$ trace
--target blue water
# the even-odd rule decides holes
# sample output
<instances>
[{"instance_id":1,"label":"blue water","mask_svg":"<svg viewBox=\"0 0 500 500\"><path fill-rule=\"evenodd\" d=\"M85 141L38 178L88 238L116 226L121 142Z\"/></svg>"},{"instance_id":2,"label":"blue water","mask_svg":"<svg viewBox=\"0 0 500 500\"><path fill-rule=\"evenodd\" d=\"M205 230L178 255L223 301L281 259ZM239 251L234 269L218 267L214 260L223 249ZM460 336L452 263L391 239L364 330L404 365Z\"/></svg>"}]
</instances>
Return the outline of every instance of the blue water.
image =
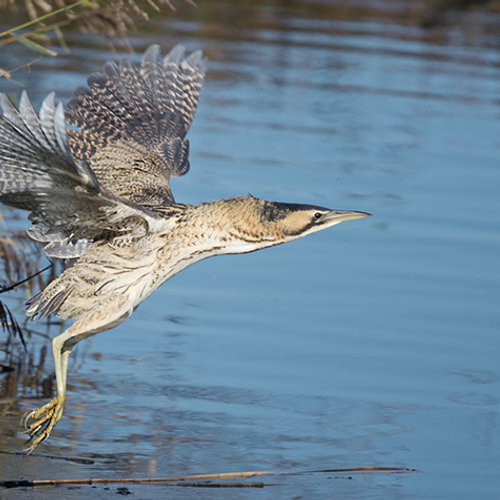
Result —
<instances>
[{"instance_id":1,"label":"blue water","mask_svg":"<svg viewBox=\"0 0 500 500\"><path fill-rule=\"evenodd\" d=\"M250 193L257 197L371 212L372 218L349 222L290 244L258 253L207 260L179 274L149 298L123 326L82 343L73 357L65 416L39 454L93 458L93 466L32 458L0 458L10 478L158 476L251 470L301 470L369 466L397 466L423 471L404 475L317 475L273 477L265 481L275 485L258 491L181 491L149 486L130 487L141 497L170 496L298 498L497 498L500 487L500 336L500 265L500 61L498 33L490 31L494 16L458 17L455 24L427 32L400 10L412 2L394 2L385 10L376 2L363 2L366 12L317 1L285 8L260 1L253 8L213 0L194 12L187 7L154 19L150 31L130 38L139 55L149 43L160 43L166 50L177 43L205 51L211 62L200 105L191 133L191 172L171 183L177 200L188 203ZM74 33L67 35L71 53L38 62L30 72L16 72L15 79L27 86L37 102L52 89L66 100L87 75L115 56L103 42ZM15 426L20 413L41 401L23 399L4 425ZM106 495L104 488L68 490L67 498ZM21 449L21 436L2 441L2 449ZM1 52L0 67L6 68L13 57ZM2 89L17 89L15 84L1 81ZM9 499L31 494L9 491ZM29 54L18 46L16 58Z\"/></svg>"}]
</instances>

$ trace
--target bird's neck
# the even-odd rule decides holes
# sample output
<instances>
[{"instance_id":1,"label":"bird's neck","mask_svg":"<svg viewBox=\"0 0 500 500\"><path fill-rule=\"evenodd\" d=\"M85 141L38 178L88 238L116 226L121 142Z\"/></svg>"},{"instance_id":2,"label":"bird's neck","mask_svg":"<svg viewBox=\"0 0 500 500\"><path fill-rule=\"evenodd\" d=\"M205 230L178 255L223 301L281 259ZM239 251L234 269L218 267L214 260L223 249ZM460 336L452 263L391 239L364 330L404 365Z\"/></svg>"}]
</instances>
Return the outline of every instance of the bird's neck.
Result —
<instances>
[{"instance_id":1,"label":"bird's neck","mask_svg":"<svg viewBox=\"0 0 500 500\"><path fill-rule=\"evenodd\" d=\"M185 268L201 260L216 255L246 253L281 243L276 234L265 234L257 218L254 204L256 199L240 197L214 201L194 206L185 206L177 212L170 227L160 235L160 247L157 254L164 281Z\"/></svg>"}]
</instances>

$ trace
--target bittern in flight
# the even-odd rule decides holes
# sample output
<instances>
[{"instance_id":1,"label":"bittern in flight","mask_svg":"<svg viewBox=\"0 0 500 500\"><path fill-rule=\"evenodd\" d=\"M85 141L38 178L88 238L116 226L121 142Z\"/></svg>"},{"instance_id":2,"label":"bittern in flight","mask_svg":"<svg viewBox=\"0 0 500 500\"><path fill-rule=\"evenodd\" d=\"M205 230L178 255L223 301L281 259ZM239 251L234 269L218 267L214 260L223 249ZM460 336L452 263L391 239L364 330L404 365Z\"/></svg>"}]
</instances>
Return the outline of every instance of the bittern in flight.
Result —
<instances>
[{"instance_id":1,"label":"bittern in flight","mask_svg":"<svg viewBox=\"0 0 500 500\"><path fill-rule=\"evenodd\" d=\"M162 59L158 45L147 49L137 69L128 58L106 64L101 72L93 73L88 80L88 87L78 88L64 112L62 102L56 106L53 92L46 97L37 116L26 93L22 93L18 109L5 94L1 95L0 136L0 202L30 212L31 227L27 230L30 237L43 244L46 256L74 261L40 293L27 302L27 315L40 319L51 313L74 323L51 341L58 392L50 402L26 414L22 421L30 438L29 453L48 437L62 415L65 402L68 359L72 349L79 341L118 325L128 318L141 302L172 276L196 262L215 255L245 253L288 242L347 220L369 216L362 212L331 210L322 207L266 201L250 196L224 199L193 206L174 202L168 179L187 173L189 144L185 137L194 116L204 78L205 62L199 50L186 57L183 47L178 46Z\"/></svg>"}]
</instances>

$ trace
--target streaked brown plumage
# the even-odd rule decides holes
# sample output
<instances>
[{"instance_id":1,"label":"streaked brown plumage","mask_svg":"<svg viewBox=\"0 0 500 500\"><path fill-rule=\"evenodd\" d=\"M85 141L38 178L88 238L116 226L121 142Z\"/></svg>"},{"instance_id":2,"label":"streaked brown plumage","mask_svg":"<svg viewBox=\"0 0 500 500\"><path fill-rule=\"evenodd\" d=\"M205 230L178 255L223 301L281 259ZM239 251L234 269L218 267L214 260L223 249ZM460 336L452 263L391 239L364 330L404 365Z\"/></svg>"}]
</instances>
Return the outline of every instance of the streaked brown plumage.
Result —
<instances>
[{"instance_id":1,"label":"streaked brown plumage","mask_svg":"<svg viewBox=\"0 0 500 500\"><path fill-rule=\"evenodd\" d=\"M54 258L75 259L74 263L28 303L27 314L35 318L52 314L75 321L67 330L53 339L52 347L57 381L57 396L47 404L26 414L23 421L31 440L29 452L47 438L62 415L65 402L68 358L74 345L83 339L116 326L126 319L143 300L169 278L195 262L214 255L249 252L287 242L347 220L368 216L364 212L334 211L320 207L264 201L250 196L215 201L193 206L175 203L170 189L169 178L187 173L189 144L185 137L194 116L204 77L205 63L199 51L184 59L184 49L178 45L162 60L158 46L151 46L144 54L140 68L135 68L127 57L118 63L107 63L102 73L93 73L88 81L89 88L79 88L70 100L65 114L61 103L56 107L53 93L45 99L37 116L26 93L22 94L19 109L4 95L0 97L3 113L0 117L0 202L29 212L32 225L28 232L32 238L43 243L46 254Z\"/></svg>"}]
</instances>

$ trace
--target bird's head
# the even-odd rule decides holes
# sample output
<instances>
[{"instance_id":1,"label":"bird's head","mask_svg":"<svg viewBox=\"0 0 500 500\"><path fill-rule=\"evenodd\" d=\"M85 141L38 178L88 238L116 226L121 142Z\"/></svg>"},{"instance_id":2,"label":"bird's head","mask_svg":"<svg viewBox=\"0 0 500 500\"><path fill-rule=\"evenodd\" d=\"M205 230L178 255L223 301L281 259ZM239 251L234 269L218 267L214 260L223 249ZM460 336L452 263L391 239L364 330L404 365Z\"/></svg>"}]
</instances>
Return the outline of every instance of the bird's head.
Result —
<instances>
[{"instance_id":1,"label":"bird's head","mask_svg":"<svg viewBox=\"0 0 500 500\"><path fill-rule=\"evenodd\" d=\"M232 239L231 253L240 253L249 252L271 246L282 244L330 227L347 220L367 217L371 215L364 212L333 210L316 206L268 201L249 196L220 200L221 207L226 214L225 220Z\"/></svg>"}]
</instances>

